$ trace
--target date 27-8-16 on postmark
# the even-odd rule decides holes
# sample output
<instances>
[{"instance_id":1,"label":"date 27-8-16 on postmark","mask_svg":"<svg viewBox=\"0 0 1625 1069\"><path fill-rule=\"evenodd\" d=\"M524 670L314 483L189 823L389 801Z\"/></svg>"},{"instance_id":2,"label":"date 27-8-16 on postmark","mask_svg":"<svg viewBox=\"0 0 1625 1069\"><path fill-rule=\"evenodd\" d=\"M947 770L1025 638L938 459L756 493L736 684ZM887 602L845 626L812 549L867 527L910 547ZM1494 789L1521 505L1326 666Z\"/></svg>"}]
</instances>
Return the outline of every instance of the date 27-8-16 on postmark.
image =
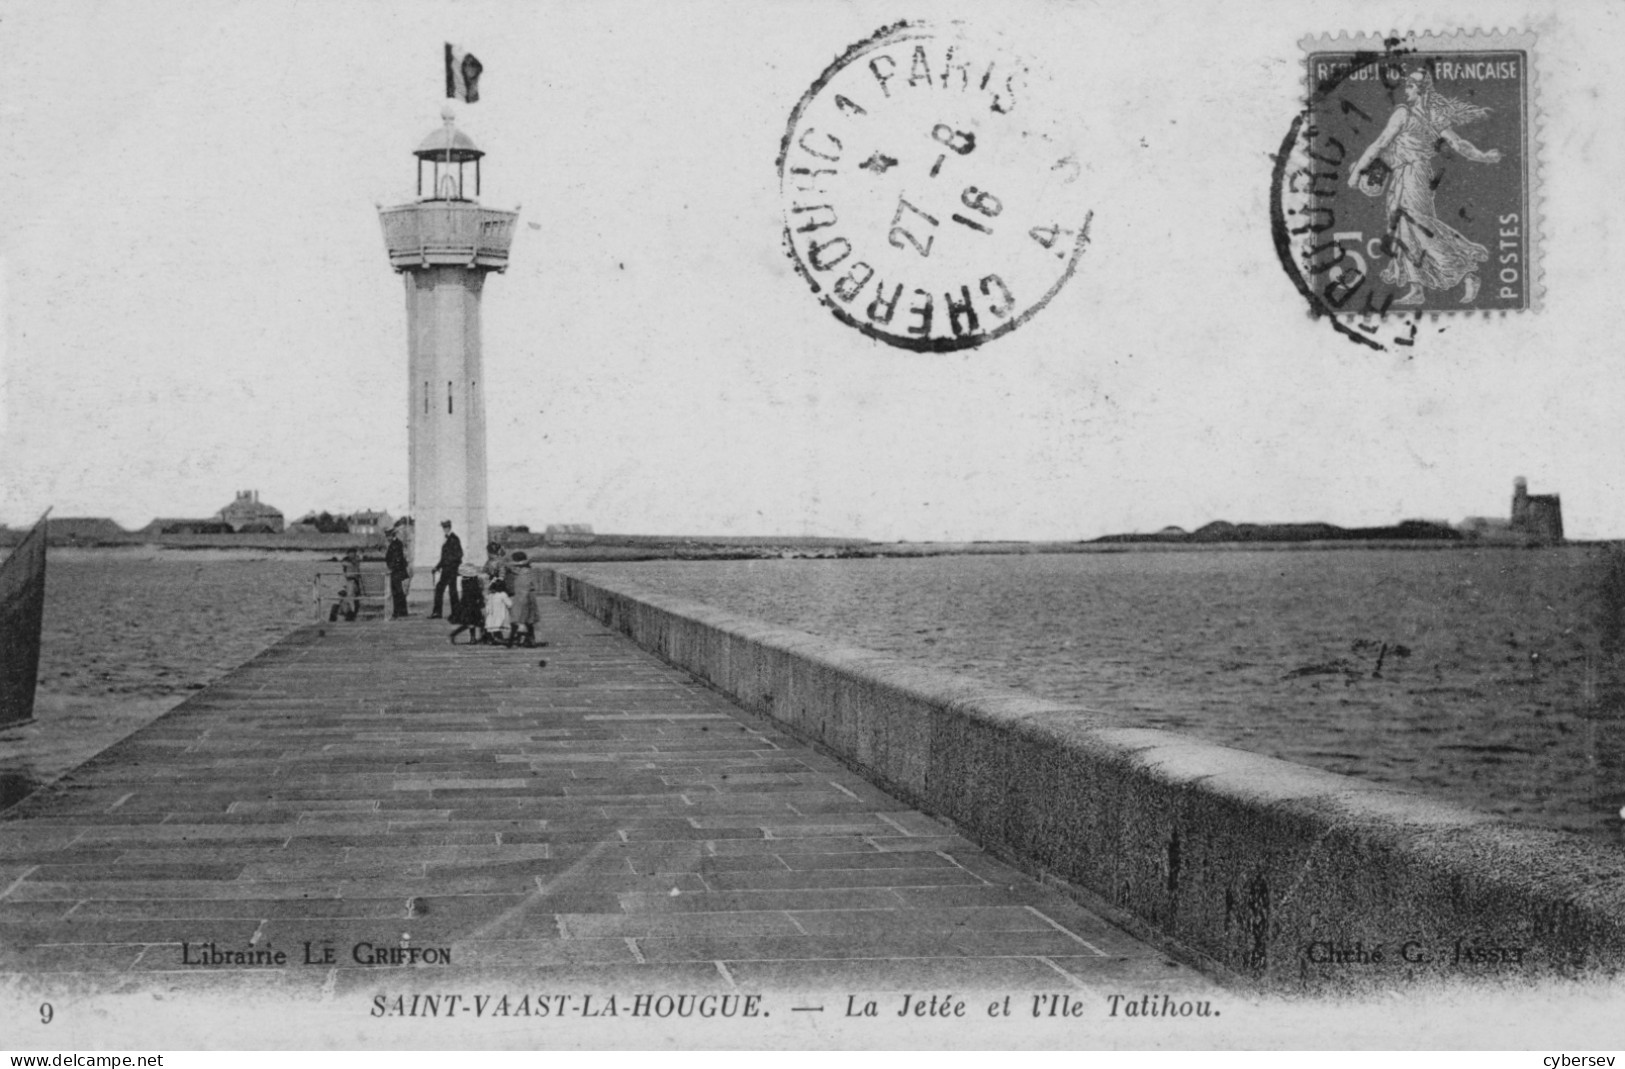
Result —
<instances>
[{"instance_id":1,"label":"date 27-8-16 on postmark","mask_svg":"<svg viewBox=\"0 0 1625 1069\"><path fill-rule=\"evenodd\" d=\"M791 114L778 159L785 248L819 300L843 323L885 344L918 351L945 352L972 348L1011 332L1045 307L1072 276L1088 242L1089 211L1082 202L1084 168L1065 118L1070 110L1041 68L991 35L969 32L964 26L904 22L888 27L849 48L814 81Z\"/></svg>"},{"instance_id":2,"label":"date 27-8-16 on postmark","mask_svg":"<svg viewBox=\"0 0 1625 1069\"><path fill-rule=\"evenodd\" d=\"M1315 312L1332 316L1377 317L1419 313L1522 311L1538 307L1536 164L1533 36L1498 34L1305 40L1308 100L1278 156L1273 204L1275 240L1284 265Z\"/></svg>"}]
</instances>

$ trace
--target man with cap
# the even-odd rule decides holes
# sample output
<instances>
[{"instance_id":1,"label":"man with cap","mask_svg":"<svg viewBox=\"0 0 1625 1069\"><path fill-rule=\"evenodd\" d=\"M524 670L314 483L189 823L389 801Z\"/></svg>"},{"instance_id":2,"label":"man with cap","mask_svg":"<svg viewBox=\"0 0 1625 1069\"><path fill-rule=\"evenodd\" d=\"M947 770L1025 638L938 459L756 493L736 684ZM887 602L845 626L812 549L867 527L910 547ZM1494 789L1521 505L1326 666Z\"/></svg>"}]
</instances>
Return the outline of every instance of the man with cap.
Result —
<instances>
[{"instance_id":1,"label":"man with cap","mask_svg":"<svg viewBox=\"0 0 1625 1069\"><path fill-rule=\"evenodd\" d=\"M388 547L385 560L388 572L391 596L391 619L405 618L408 614L405 584L410 575L410 567L400 533L399 524L388 531Z\"/></svg>"},{"instance_id":2,"label":"man with cap","mask_svg":"<svg viewBox=\"0 0 1625 1069\"><path fill-rule=\"evenodd\" d=\"M451 611L454 618L458 615L459 594L457 588L458 571L463 561L463 552L460 540L452 529L452 522L448 519L441 522L444 538L439 562L432 571L440 573L434 591L431 619L442 617L443 595L449 589Z\"/></svg>"}]
</instances>

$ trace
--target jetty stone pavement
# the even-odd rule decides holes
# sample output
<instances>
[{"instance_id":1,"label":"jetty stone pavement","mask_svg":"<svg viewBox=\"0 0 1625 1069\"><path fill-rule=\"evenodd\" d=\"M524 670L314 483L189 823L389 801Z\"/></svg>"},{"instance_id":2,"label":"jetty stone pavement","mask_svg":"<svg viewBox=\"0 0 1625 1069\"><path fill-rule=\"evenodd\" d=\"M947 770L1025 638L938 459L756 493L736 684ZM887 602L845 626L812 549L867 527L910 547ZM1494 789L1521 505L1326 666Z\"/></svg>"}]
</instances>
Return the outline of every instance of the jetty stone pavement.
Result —
<instances>
[{"instance_id":1,"label":"jetty stone pavement","mask_svg":"<svg viewBox=\"0 0 1625 1069\"><path fill-rule=\"evenodd\" d=\"M1213 982L1012 868L569 606L543 598L540 650L453 646L439 620L305 626L151 724L0 816L0 986L100 993L237 989L356 994L499 977L557 991L783 992L1061 991L1079 995L1216 992Z\"/></svg>"}]
</instances>

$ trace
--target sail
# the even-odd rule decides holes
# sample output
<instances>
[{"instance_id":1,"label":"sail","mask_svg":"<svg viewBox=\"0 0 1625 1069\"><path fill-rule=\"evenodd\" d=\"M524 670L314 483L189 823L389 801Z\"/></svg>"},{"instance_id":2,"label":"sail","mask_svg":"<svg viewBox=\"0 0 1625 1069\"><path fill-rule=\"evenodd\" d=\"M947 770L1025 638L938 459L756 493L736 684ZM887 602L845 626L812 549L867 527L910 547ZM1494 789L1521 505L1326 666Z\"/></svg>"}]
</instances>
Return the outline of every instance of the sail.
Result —
<instances>
[{"instance_id":1,"label":"sail","mask_svg":"<svg viewBox=\"0 0 1625 1069\"><path fill-rule=\"evenodd\" d=\"M43 516L28 535L0 565L0 726L32 718L39 660L45 585L47 519Z\"/></svg>"}]
</instances>

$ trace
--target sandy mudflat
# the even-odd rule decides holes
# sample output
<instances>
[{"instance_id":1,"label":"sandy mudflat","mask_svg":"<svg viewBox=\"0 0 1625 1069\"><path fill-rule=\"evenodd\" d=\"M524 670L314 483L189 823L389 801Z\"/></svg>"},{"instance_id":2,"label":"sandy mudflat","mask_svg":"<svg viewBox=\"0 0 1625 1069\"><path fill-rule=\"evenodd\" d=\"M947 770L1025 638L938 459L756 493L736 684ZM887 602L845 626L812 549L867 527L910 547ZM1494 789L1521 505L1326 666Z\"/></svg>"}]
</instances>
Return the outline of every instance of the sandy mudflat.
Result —
<instances>
[{"instance_id":1,"label":"sandy mudflat","mask_svg":"<svg viewBox=\"0 0 1625 1069\"><path fill-rule=\"evenodd\" d=\"M51 550L47 573L47 595L34 723L0 730L0 773L10 773L8 792L51 780L149 722L311 618L310 589L312 574L325 557L235 550L174 551L137 547L117 550Z\"/></svg>"},{"instance_id":2,"label":"sandy mudflat","mask_svg":"<svg viewBox=\"0 0 1625 1069\"><path fill-rule=\"evenodd\" d=\"M180 695L146 699L127 697L117 699L45 693L37 696L34 722L0 731L0 769L24 770L40 781L50 781L150 722L185 699Z\"/></svg>"}]
</instances>

